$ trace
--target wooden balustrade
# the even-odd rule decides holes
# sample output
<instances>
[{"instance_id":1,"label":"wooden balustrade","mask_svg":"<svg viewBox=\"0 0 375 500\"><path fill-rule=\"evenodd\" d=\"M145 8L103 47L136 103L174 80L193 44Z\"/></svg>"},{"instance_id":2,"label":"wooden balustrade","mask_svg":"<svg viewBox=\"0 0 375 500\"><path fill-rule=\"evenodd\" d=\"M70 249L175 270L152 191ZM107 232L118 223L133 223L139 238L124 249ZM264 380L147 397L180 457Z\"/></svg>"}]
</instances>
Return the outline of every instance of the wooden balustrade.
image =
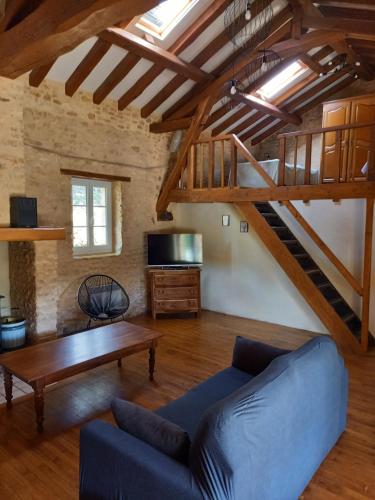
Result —
<instances>
[{"instance_id":1,"label":"wooden balustrade","mask_svg":"<svg viewBox=\"0 0 375 500\"><path fill-rule=\"evenodd\" d=\"M279 159L278 186L288 186L365 181L375 181L375 122L314 129L309 131L292 132L279 135ZM359 135L359 129L364 129L367 133ZM367 162L367 172L362 170ZM314 154L320 157L313 159Z\"/></svg>"}]
</instances>

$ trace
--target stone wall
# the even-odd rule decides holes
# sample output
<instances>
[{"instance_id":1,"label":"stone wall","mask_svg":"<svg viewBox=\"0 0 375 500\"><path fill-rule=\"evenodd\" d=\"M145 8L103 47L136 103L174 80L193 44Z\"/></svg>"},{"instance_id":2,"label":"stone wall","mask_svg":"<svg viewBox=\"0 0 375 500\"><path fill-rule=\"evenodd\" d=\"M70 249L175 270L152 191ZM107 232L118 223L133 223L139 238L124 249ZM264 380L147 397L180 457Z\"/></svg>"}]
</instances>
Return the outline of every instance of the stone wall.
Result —
<instances>
[{"instance_id":1,"label":"stone wall","mask_svg":"<svg viewBox=\"0 0 375 500\"><path fill-rule=\"evenodd\" d=\"M38 242L32 245L28 258L22 259L23 245L10 245L10 272L13 301L19 305L31 299L25 293L21 279L35 295L35 311L26 308L31 333L48 334L57 330L59 334L77 329L86 324L86 320L77 306L77 288L86 276L97 273L111 275L125 286L131 299L130 316L143 312L146 306L145 273L145 232L163 228L165 224L156 221L155 204L169 160L168 135L151 135L148 130L150 120L141 119L138 110L134 109L118 112L115 102L109 101L97 107L92 102L92 95L80 92L73 98L65 97L62 84L47 82L37 89L30 88L24 80L14 82L15 88L6 80L0 80L0 97L11 100L6 108L1 102L0 119L7 135L14 138L2 175L8 179L7 187L0 183L1 213L9 213L9 194L16 192L37 197L39 225L64 226L67 230L67 240L57 242ZM115 227L118 255L75 259L72 254L71 189L71 177L60 175L60 168L131 176L131 183L117 183L114 187ZM33 263L30 267L29 255L33 255ZM8 219L3 215L2 222L7 223Z\"/></svg>"}]
</instances>

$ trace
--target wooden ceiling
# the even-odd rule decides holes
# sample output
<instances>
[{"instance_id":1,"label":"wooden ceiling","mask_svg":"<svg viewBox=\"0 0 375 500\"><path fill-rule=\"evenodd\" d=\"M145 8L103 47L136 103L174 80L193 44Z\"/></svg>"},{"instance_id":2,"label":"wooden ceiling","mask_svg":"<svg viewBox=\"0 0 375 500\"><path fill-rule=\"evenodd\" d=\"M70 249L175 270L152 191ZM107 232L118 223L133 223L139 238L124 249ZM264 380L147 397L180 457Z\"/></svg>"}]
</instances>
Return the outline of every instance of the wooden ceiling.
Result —
<instances>
[{"instance_id":1,"label":"wooden ceiling","mask_svg":"<svg viewBox=\"0 0 375 500\"><path fill-rule=\"evenodd\" d=\"M190 24L168 47L134 33L132 20L161 2L157 0L69 0L58 2L48 0L0 0L0 75L13 78L31 70L29 80L31 86L39 86L58 62L59 58L95 35L92 45L79 62L75 64L65 81L66 95L73 96L116 46L123 54L116 66L97 83L93 91L93 103L100 104L117 90L118 110L123 110L141 98L141 117L149 117L153 112L163 110L162 121L151 124L151 132L159 133L188 128L197 107L207 96L214 96L216 102L206 123L206 127L212 127L214 135L225 132L237 134L241 140L251 139L254 145L289 123L300 124L302 115L334 94L355 82L354 75L366 80L373 80L375 73L375 2L360 0L271 0L275 14L270 24L269 37L252 51L231 50L222 19L230 0L203 1L206 9L196 18L192 8ZM231 108L223 104L226 83L234 77L243 80L247 66L259 58L259 50L266 48L276 51L281 58L280 63L246 87L246 95L235 95ZM269 102L260 99L253 93L265 82L295 60L301 60L308 68L304 76ZM348 66L335 73L331 72L340 65L340 54L347 54ZM252 7L254 16L265 1L255 0ZM132 77L134 68L140 68L146 60L148 64L136 78ZM129 78L133 78L121 94L118 90ZM155 83L162 75L163 83L154 89ZM198 38L201 44L198 51L196 45Z\"/></svg>"}]
</instances>

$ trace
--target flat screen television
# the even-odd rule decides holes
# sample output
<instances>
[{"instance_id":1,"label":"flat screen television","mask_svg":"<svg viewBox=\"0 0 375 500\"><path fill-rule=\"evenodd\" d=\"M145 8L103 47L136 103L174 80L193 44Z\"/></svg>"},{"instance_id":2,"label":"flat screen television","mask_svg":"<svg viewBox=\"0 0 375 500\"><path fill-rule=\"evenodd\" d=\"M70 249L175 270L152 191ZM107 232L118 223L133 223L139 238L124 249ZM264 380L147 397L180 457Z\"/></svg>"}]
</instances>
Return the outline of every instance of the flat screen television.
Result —
<instances>
[{"instance_id":1,"label":"flat screen television","mask_svg":"<svg viewBox=\"0 0 375 500\"><path fill-rule=\"evenodd\" d=\"M202 265L203 261L202 242L202 234L148 234L148 266L185 267Z\"/></svg>"}]
</instances>

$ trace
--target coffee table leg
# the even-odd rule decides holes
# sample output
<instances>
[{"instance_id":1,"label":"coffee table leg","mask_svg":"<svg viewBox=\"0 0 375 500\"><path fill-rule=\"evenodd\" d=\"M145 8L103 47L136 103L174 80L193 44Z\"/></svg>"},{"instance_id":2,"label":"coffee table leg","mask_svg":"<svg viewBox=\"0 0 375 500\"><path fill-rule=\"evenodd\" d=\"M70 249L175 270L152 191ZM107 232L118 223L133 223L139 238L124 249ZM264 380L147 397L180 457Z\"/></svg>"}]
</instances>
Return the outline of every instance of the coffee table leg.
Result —
<instances>
[{"instance_id":1,"label":"coffee table leg","mask_svg":"<svg viewBox=\"0 0 375 500\"><path fill-rule=\"evenodd\" d=\"M12 405L12 401L13 395L12 396L13 382L13 375L4 368L3 369L4 383L6 398L7 404L7 408L10 409Z\"/></svg>"},{"instance_id":2,"label":"coffee table leg","mask_svg":"<svg viewBox=\"0 0 375 500\"><path fill-rule=\"evenodd\" d=\"M40 384L36 384L34 387L34 399L36 415L37 427L37 429L39 433L43 432L44 410L44 386Z\"/></svg>"},{"instance_id":3,"label":"coffee table leg","mask_svg":"<svg viewBox=\"0 0 375 500\"><path fill-rule=\"evenodd\" d=\"M152 381L154 380L155 362L155 349L153 346L149 351L149 380Z\"/></svg>"}]
</instances>

